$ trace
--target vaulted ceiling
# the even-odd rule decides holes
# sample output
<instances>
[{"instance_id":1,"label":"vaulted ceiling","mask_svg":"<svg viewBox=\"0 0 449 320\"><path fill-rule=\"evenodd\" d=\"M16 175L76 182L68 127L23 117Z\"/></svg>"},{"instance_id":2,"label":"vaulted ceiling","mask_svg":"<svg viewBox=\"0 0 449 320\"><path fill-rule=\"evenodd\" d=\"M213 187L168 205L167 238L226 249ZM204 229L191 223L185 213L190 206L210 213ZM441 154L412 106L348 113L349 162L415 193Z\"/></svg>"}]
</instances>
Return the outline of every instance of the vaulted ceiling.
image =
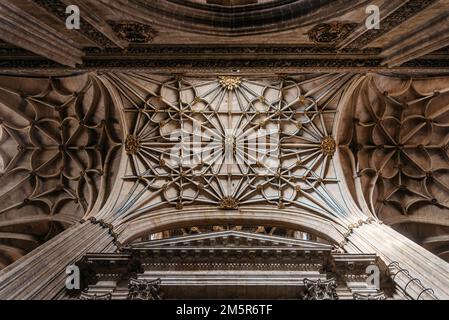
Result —
<instances>
[{"instance_id":1,"label":"vaulted ceiling","mask_svg":"<svg viewBox=\"0 0 449 320\"><path fill-rule=\"evenodd\" d=\"M108 94L99 84L96 79L85 74L65 79L29 79L25 78L13 80L4 77L0 79L0 178L2 182L0 188L0 268L16 260L71 225L79 221L92 210L99 210L104 204L115 176L117 152L121 145L120 129L115 108L111 105Z\"/></svg>"},{"instance_id":2,"label":"vaulted ceiling","mask_svg":"<svg viewBox=\"0 0 449 320\"><path fill-rule=\"evenodd\" d=\"M428 79L424 77L449 73L449 0L170 0L2 0L0 6L0 115L0 270L78 221L102 210L115 182L122 179L129 193L125 208L118 208L117 214L131 210L135 216L148 209L185 208L193 203L225 209L260 203L279 209L291 207L318 211L330 218L342 210L333 198L336 180L332 164L336 150L346 150L349 161L344 165L353 197L366 212L380 219L445 259L449 260L448 185L447 78ZM279 151L283 154L278 170L263 174L264 162L253 158L230 176L223 159L213 159L192 167L172 163L165 157L175 143L169 136L193 125L196 120L206 130L217 129L214 149L231 148L240 143L241 133L253 129L279 129L283 136ZM65 25L67 5L77 5L81 12L81 29L69 30ZM366 29L367 5L380 6L380 29ZM365 75L354 91L353 104L346 108L339 105L344 90L358 77ZM231 153L231 158L247 158L248 154ZM198 227L191 225L181 233L188 233ZM311 196L318 188L322 197ZM130 166L120 168L124 158ZM256 224L248 228L263 228Z\"/></svg>"}]
</instances>

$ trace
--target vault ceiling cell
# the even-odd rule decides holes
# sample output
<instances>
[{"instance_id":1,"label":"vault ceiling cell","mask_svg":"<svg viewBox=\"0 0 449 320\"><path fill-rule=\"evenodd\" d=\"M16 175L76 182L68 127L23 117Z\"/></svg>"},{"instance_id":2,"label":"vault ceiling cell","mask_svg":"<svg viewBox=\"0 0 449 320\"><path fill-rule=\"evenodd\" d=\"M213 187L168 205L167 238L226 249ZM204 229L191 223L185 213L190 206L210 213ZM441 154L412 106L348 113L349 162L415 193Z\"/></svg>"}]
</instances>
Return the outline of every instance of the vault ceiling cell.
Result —
<instances>
[{"instance_id":1,"label":"vault ceiling cell","mask_svg":"<svg viewBox=\"0 0 449 320\"><path fill-rule=\"evenodd\" d=\"M297 206L319 211L327 215L343 214L344 210L333 196L331 190L337 181L333 164L333 157L337 145L332 137L337 103L344 85L350 79L350 75L307 75L298 77L257 79L234 76L219 76L215 78L175 78L159 79L147 74L108 75L109 79L121 94L127 119L128 131L125 146L128 156L129 165L124 179L132 185L130 194L122 201L127 204L117 214L134 213L169 206L179 209L195 204L208 205L222 209L236 209L242 206L258 203L273 205L282 209L288 206Z\"/></svg>"},{"instance_id":2,"label":"vault ceiling cell","mask_svg":"<svg viewBox=\"0 0 449 320\"><path fill-rule=\"evenodd\" d=\"M0 89L0 177L2 182L0 186L0 243L3 247L3 251L14 252L4 246L19 248L26 252L49 239L69 225L76 223L93 210L97 210L101 208L115 178L112 172L117 164L117 151L121 147L120 130L106 93L95 78L85 75L77 77L65 78L34 79L2 78ZM8 256L19 257L20 253Z\"/></svg>"}]
</instances>

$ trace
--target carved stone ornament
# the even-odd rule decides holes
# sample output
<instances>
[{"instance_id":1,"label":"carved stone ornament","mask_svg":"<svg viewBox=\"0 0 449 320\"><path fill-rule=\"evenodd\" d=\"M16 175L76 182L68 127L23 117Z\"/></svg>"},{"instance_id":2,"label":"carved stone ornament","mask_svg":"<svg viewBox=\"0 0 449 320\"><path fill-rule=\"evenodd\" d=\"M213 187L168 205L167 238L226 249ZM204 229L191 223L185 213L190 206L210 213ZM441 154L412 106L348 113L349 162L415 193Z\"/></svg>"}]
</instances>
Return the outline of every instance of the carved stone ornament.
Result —
<instances>
[{"instance_id":1,"label":"carved stone ornament","mask_svg":"<svg viewBox=\"0 0 449 320\"><path fill-rule=\"evenodd\" d=\"M153 42L155 37L158 35L158 32L149 25L132 22L124 21L120 22L110 21L108 22L116 34L122 39L128 41L132 43L149 43Z\"/></svg>"},{"instance_id":2,"label":"carved stone ornament","mask_svg":"<svg viewBox=\"0 0 449 320\"><path fill-rule=\"evenodd\" d=\"M237 209L238 207L238 200L231 196L227 196L223 198L220 203L220 208L223 209L229 209L227 210L233 209Z\"/></svg>"},{"instance_id":3,"label":"carved stone ornament","mask_svg":"<svg viewBox=\"0 0 449 320\"><path fill-rule=\"evenodd\" d=\"M303 300L338 300L338 297L336 293L336 289L337 285L335 279L332 279L324 281L319 280L313 281L308 279L304 279L305 291L306 293Z\"/></svg>"},{"instance_id":4,"label":"carved stone ornament","mask_svg":"<svg viewBox=\"0 0 449 320\"><path fill-rule=\"evenodd\" d=\"M366 295L355 293L353 294L354 300L386 300L384 293L380 292L382 293L374 294L370 294Z\"/></svg>"},{"instance_id":5,"label":"carved stone ornament","mask_svg":"<svg viewBox=\"0 0 449 320\"><path fill-rule=\"evenodd\" d=\"M125 149L128 154L136 154L140 150L140 146L141 144L138 138L132 135L128 135L125 142Z\"/></svg>"},{"instance_id":6,"label":"carved stone ornament","mask_svg":"<svg viewBox=\"0 0 449 320\"><path fill-rule=\"evenodd\" d=\"M240 77L228 76L220 76L219 78L219 82L222 87L227 89L228 90L234 90L239 87L242 82L242 80Z\"/></svg>"},{"instance_id":7,"label":"carved stone ornament","mask_svg":"<svg viewBox=\"0 0 449 320\"><path fill-rule=\"evenodd\" d=\"M319 24L312 28L308 33L309 39L316 43L334 43L344 39L357 27L357 23L345 22L331 22L327 23Z\"/></svg>"},{"instance_id":8,"label":"carved stone ornament","mask_svg":"<svg viewBox=\"0 0 449 320\"><path fill-rule=\"evenodd\" d=\"M128 285L129 291L128 296L128 300L161 300L162 298L160 287L161 280L157 279L152 281L142 280L131 278Z\"/></svg>"},{"instance_id":9,"label":"carved stone ornament","mask_svg":"<svg viewBox=\"0 0 449 320\"><path fill-rule=\"evenodd\" d=\"M321 145L321 149L324 154L330 157L331 157L334 155L336 148L336 143L334 139L331 136L327 136L322 139Z\"/></svg>"},{"instance_id":10,"label":"carved stone ornament","mask_svg":"<svg viewBox=\"0 0 449 320\"><path fill-rule=\"evenodd\" d=\"M99 294L95 294L84 292L82 292L79 297L79 300L111 300L111 293Z\"/></svg>"}]
</instances>

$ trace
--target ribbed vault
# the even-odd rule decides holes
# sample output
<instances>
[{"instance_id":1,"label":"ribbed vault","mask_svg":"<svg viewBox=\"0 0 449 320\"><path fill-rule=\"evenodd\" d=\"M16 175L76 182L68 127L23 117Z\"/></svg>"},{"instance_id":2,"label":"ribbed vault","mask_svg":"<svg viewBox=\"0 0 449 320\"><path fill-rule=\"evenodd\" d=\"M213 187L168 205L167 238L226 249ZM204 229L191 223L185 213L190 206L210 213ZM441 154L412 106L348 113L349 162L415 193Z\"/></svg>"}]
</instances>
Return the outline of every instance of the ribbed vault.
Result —
<instances>
[{"instance_id":1,"label":"ribbed vault","mask_svg":"<svg viewBox=\"0 0 449 320\"><path fill-rule=\"evenodd\" d=\"M449 186L448 182L449 163L448 146L449 142L448 119L448 88L447 79L441 78L423 80L410 78L402 79L376 75L371 75L364 78L357 90L353 101L352 117L345 120L353 124L345 127L352 128L345 141L352 141L347 144L355 157L356 183L360 182L361 190L369 208L380 219L429 249L447 259L446 248L447 244L448 198Z\"/></svg>"},{"instance_id":2,"label":"ribbed vault","mask_svg":"<svg viewBox=\"0 0 449 320\"><path fill-rule=\"evenodd\" d=\"M249 205L260 204L279 209L294 207L311 211L330 220L339 221L348 215L338 184L333 156L336 146L332 136L338 104L352 76L347 74L331 75L302 75L295 77L261 78L222 76L214 78L166 77L147 74L104 74L102 79L114 93L117 103L122 105L127 134L125 145L127 163L123 170L123 185L112 213L102 212L99 216L125 222L130 221L148 212L169 207L179 210L196 205L206 205L223 210L237 210Z\"/></svg>"},{"instance_id":3,"label":"ribbed vault","mask_svg":"<svg viewBox=\"0 0 449 320\"><path fill-rule=\"evenodd\" d=\"M279 232L290 237L297 232L325 240L341 250L361 250L347 243L351 234L378 218L443 258L447 258L447 189L445 176L448 170L447 139L447 79L441 78L426 81L394 78L376 75L324 74L266 77L240 76L193 77L140 73L106 73L57 78L2 77L0 86L1 144L0 266L5 267L77 222L100 224L94 228L106 230L117 246L139 239L232 228L244 228L265 234Z\"/></svg>"},{"instance_id":4,"label":"ribbed vault","mask_svg":"<svg viewBox=\"0 0 449 320\"><path fill-rule=\"evenodd\" d=\"M94 75L86 74L74 77L41 79L35 78L2 77L0 81L0 204L0 267L4 267L80 220L90 212L100 209L105 202L111 185L115 178L114 171L117 160L117 150L121 147L120 127L106 92Z\"/></svg>"}]
</instances>

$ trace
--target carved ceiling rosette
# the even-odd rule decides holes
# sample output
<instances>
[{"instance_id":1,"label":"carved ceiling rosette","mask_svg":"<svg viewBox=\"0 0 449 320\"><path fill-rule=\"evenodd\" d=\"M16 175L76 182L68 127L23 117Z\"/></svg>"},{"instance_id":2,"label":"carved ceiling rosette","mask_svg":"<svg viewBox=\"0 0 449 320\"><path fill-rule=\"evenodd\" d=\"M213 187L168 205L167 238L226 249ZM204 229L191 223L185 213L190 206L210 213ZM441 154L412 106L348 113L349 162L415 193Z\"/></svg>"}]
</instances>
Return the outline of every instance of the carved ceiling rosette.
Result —
<instances>
[{"instance_id":1,"label":"carved ceiling rosette","mask_svg":"<svg viewBox=\"0 0 449 320\"><path fill-rule=\"evenodd\" d=\"M122 98L127 119L128 133L125 148L128 152L128 165L124 179L130 186L130 192L117 210L118 215L124 214L134 216L145 211L171 206L181 209L187 205L201 204L223 209L236 209L242 206L255 203L268 203L282 209L290 205L309 208L330 217L345 211L331 191L337 182L333 164L333 157L336 147L332 132L336 109L343 88L352 76L343 74L337 75L301 76L283 79L248 79L243 77L225 76L214 78L173 78L143 74L107 74L108 78Z\"/></svg>"}]
</instances>

